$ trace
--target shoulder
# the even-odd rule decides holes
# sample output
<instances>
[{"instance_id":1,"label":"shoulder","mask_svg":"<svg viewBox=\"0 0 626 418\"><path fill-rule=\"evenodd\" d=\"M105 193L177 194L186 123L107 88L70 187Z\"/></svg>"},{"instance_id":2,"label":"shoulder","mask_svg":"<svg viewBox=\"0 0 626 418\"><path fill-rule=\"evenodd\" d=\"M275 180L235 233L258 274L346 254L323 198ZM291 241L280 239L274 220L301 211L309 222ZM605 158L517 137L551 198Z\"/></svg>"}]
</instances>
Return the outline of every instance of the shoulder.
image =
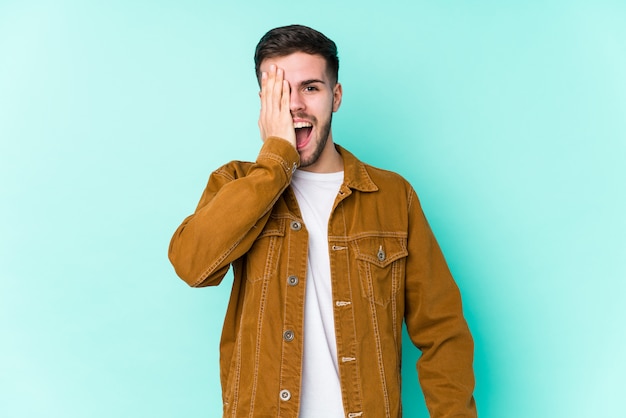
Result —
<instances>
[{"instance_id":1,"label":"shoulder","mask_svg":"<svg viewBox=\"0 0 626 418\"><path fill-rule=\"evenodd\" d=\"M372 180L377 186L382 195L392 198L396 195L396 199L401 197L405 199L408 207L412 207L415 202L419 207L419 199L413 187L409 181L401 175L391 170L383 169L364 163L364 167L365 167Z\"/></svg>"},{"instance_id":2,"label":"shoulder","mask_svg":"<svg viewBox=\"0 0 626 418\"><path fill-rule=\"evenodd\" d=\"M404 177L393 171L379 168L362 161L346 149L336 144L338 150L342 156L344 161L344 170L349 182L356 186L359 189L365 191L397 191L400 189L407 190L413 190L410 184Z\"/></svg>"},{"instance_id":3,"label":"shoulder","mask_svg":"<svg viewBox=\"0 0 626 418\"><path fill-rule=\"evenodd\" d=\"M394 186L397 187L408 188L412 188L411 184L401 175L396 172L386 169L379 168L366 163L362 163L371 178L376 184L381 183L386 186L390 187Z\"/></svg>"},{"instance_id":4,"label":"shoulder","mask_svg":"<svg viewBox=\"0 0 626 418\"><path fill-rule=\"evenodd\" d=\"M377 192L373 194L379 199L385 202L394 202L410 209L421 208L421 203L415 190L409 181L405 177L394 171L377 167L359 160L357 161L367 173L373 183L377 187Z\"/></svg>"}]
</instances>

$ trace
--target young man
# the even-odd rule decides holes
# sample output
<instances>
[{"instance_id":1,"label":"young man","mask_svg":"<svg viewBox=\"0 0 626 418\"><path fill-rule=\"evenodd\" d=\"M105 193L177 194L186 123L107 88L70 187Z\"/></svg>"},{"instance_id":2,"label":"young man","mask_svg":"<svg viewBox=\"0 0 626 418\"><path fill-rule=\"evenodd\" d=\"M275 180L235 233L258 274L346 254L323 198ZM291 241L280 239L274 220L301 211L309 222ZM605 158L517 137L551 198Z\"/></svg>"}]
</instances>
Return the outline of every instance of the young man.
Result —
<instances>
[{"instance_id":1,"label":"young man","mask_svg":"<svg viewBox=\"0 0 626 418\"><path fill-rule=\"evenodd\" d=\"M221 379L225 417L280 417L321 418L348 417L395 418L401 416L401 340L403 319L412 341L423 353L416 367L431 417L476 417L473 395L473 342L463 316L460 295L411 186L398 175L366 165L334 143L331 128L332 113L339 109L343 92L338 80L338 61L335 43L309 27L294 25L270 30L258 43L255 55L256 72L261 86L259 126L263 143L256 162L231 162L213 172L194 214L185 219L172 238L169 255L178 275L194 287L218 285L232 264L235 278L221 338Z\"/></svg>"}]
</instances>

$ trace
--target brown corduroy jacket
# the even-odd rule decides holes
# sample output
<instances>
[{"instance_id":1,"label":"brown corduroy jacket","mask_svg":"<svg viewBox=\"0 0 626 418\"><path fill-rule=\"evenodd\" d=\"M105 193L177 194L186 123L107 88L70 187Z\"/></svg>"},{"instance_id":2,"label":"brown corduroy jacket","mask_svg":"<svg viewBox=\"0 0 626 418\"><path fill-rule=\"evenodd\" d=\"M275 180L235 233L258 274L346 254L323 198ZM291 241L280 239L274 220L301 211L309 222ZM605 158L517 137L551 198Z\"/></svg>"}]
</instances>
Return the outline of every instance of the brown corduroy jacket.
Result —
<instances>
[{"instance_id":1,"label":"brown corduroy jacket","mask_svg":"<svg viewBox=\"0 0 626 418\"><path fill-rule=\"evenodd\" d=\"M344 162L344 179L327 225L337 350L345 417L401 418L401 340L403 319L413 343L423 352L416 367L431 417L475 417L473 362L473 341L463 315L460 294L411 186L397 174L366 165L337 145ZM299 164L299 155L287 141L271 137L266 140L255 162L231 162L213 172L194 214L185 219L170 241L169 257L178 275L190 285L196 287L218 285L232 264L234 271L233 287L225 319L220 348L221 377L224 417L298 417L303 353L303 330L308 234L290 184L292 174Z\"/></svg>"}]
</instances>

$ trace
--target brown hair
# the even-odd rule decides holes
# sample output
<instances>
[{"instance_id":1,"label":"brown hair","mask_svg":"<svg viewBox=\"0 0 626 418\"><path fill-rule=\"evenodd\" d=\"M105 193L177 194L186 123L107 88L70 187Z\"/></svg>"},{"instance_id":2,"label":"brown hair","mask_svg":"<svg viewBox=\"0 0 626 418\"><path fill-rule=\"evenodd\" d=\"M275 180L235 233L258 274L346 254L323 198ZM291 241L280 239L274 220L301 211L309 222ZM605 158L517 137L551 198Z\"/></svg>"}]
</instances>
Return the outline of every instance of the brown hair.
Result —
<instances>
[{"instance_id":1,"label":"brown hair","mask_svg":"<svg viewBox=\"0 0 626 418\"><path fill-rule=\"evenodd\" d=\"M258 79L260 80L260 66L263 61L268 58L281 57L289 55L296 52L302 52L313 55L320 55L325 59L328 73L332 81L336 83L338 79L339 62L336 44L330 39L323 34L309 27L301 25L291 25L275 28L269 31L262 37L256 47L254 58L255 64L255 71Z\"/></svg>"}]
</instances>

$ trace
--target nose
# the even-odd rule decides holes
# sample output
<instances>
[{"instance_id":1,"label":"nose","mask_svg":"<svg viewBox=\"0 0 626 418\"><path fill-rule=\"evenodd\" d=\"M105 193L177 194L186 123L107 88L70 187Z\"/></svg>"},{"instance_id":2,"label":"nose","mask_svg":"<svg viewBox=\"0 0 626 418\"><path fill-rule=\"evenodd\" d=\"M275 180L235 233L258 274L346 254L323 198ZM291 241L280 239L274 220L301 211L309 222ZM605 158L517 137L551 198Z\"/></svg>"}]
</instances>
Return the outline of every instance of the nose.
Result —
<instances>
[{"instance_id":1,"label":"nose","mask_svg":"<svg viewBox=\"0 0 626 418\"><path fill-rule=\"evenodd\" d=\"M304 101L300 94L297 90L291 89L290 94L290 109L291 113L295 113L303 111L305 107Z\"/></svg>"}]
</instances>

